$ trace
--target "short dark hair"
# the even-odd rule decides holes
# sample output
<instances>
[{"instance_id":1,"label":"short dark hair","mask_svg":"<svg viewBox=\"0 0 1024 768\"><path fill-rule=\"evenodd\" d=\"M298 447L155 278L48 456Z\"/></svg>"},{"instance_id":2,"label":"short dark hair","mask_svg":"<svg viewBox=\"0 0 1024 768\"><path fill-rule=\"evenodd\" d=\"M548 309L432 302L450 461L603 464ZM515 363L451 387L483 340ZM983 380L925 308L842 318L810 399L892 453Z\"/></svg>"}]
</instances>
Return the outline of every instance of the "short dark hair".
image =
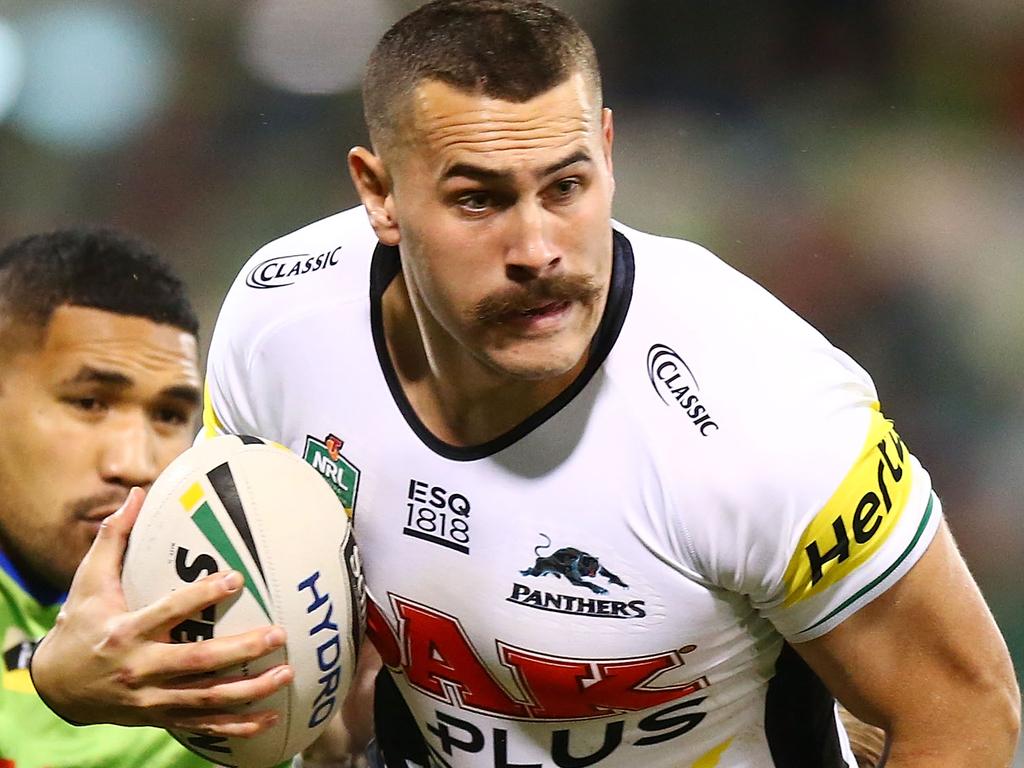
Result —
<instances>
[{"instance_id":1,"label":"short dark hair","mask_svg":"<svg viewBox=\"0 0 1024 768\"><path fill-rule=\"evenodd\" d=\"M399 112L416 86L424 80L436 79L458 89L520 104L557 86L578 72L583 74L599 101L602 82L592 41L572 17L537 0L433 0L401 19L383 36L371 55L363 85L364 114L372 143L388 144L401 116Z\"/></svg>"},{"instance_id":2,"label":"short dark hair","mask_svg":"<svg viewBox=\"0 0 1024 768\"><path fill-rule=\"evenodd\" d=\"M55 309L63 304L98 309L120 314L140 317L179 328L197 337L199 324L183 283L165 262L145 244L109 229L75 228L27 236L10 243L0 251L0 317L40 329L47 327Z\"/></svg>"}]
</instances>

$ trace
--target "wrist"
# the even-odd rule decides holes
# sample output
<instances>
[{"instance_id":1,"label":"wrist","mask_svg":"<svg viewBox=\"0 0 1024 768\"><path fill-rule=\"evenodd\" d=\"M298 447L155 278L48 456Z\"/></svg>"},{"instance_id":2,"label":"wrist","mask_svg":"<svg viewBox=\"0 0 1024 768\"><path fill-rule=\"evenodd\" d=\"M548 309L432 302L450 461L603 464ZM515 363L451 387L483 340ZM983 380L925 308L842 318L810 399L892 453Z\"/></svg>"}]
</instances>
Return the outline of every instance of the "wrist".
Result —
<instances>
[{"instance_id":1,"label":"wrist","mask_svg":"<svg viewBox=\"0 0 1024 768\"><path fill-rule=\"evenodd\" d=\"M59 689L59 685L51 686L51 681L46 674L45 665L37 665L38 652L44 645L49 635L45 635L33 647L28 664L29 675L36 694L43 703L56 715L69 724L76 726L81 726L86 724L72 719L62 712L58 703L59 693L54 691L54 687Z\"/></svg>"}]
</instances>

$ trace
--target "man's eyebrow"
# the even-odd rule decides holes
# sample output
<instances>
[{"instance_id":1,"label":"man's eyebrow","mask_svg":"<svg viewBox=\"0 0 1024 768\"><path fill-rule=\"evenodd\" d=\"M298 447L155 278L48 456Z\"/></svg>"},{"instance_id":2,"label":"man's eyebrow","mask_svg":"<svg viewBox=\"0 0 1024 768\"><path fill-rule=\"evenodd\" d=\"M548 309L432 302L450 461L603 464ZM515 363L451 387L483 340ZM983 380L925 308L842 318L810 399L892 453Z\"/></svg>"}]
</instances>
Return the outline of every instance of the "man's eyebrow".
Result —
<instances>
[{"instance_id":1,"label":"man's eyebrow","mask_svg":"<svg viewBox=\"0 0 1024 768\"><path fill-rule=\"evenodd\" d=\"M133 385L133 380L125 374L115 371L105 370L86 365L80 368L75 374L65 379L62 383L70 384L91 383L122 388Z\"/></svg>"},{"instance_id":2,"label":"man's eyebrow","mask_svg":"<svg viewBox=\"0 0 1024 768\"><path fill-rule=\"evenodd\" d=\"M197 387L189 385L176 385L162 389L158 395L183 401L189 405L198 407L202 401L201 393Z\"/></svg>"},{"instance_id":3,"label":"man's eyebrow","mask_svg":"<svg viewBox=\"0 0 1024 768\"><path fill-rule=\"evenodd\" d=\"M74 375L66 379L61 383L68 384L97 384L124 390L134 385L134 380L122 372L100 369L90 366L82 366ZM185 384L169 386L159 391L158 396L182 401L190 405L198 406L201 402L201 393L197 386Z\"/></svg>"},{"instance_id":4,"label":"man's eyebrow","mask_svg":"<svg viewBox=\"0 0 1024 768\"><path fill-rule=\"evenodd\" d=\"M567 167L579 162L589 162L591 159L590 154L584 150L578 150L562 160L555 163L542 170L536 177L541 178L554 174Z\"/></svg>"},{"instance_id":5,"label":"man's eyebrow","mask_svg":"<svg viewBox=\"0 0 1024 768\"><path fill-rule=\"evenodd\" d=\"M446 180L459 177L485 182L507 181L514 175L512 171L488 169L468 163L457 163L446 170L441 179ZM579 162L588 162L592 159L586 150L578 150L564 158L538 171L534 175L539 179L553 174L567 167Z\"/></svg>"}]
</instances>

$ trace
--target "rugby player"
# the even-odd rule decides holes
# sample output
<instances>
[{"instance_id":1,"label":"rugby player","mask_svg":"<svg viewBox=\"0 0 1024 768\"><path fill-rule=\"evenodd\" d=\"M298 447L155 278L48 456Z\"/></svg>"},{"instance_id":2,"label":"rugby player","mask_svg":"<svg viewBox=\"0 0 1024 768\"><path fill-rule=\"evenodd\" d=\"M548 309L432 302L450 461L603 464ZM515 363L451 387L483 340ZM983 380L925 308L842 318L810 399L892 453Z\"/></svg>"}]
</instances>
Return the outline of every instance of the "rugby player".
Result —
<instances>
[{"instance_id":1,"label":"rugby player","mask_svg":"<svg viewBox=\"0 0 1024 768\"><path fill-rule=\"evenodd\" d=\"M348 165L363 206L313 223L264 247L245 265L225 301L209 354L205 431L259 434L284 443L318 467L354 516L371 600L368 631L385 667L376 688L377 734L390 766L542 766L850 766L855 762L834 701L889 734L889 766L1008 766L1019 731L1019 697L1006 646L948 531L929 476L881 410L872 380L859 366L767 293L695 244L648 234L611 220L613 116L604 106L592 43L568 16L534 0L436 0L407 15L384 36L371 58L363 89L371 146L352 149ZM220 668L254 649L221 637L191 669L167 664L169 649L144 638L103 659L89 649L105 642L104 621L88 625L78 606L95 597L85 587L68 600L68 620L43 641L32 667L55 710L71 718L180 725L180 692L163 675ZM268 715L230 715L220 706L275 689L273 680L259 679L208 686L206 729L212 734L257 733ZM114 519L83 570L90 579L115 572L135 503ZM219 595L199 587L168 597L161 609L183 615ZM136 620L107 605L100 612L123 622ZM136 688L118 683L128 667Z\"/></svg>"},{"instance_id":2,"label":"rugby player","mask_svg":"<svg viewBox=\"0 0 1024 768\"><path fill-rule=\"evenodd\" d=\"M58 718L38 699L26 668L34 645L53 625L72 578L102 522L123 503L132 486L148 487L159 473L190 442L198 416L200 395L196 337L198 322L180 281L145 247L108 231L68 230L25 237L0 250L0 652L0 765L27 768L209 766L159 729L130 729L109 725L80 730Z\"/></svg>"}]
</instances>

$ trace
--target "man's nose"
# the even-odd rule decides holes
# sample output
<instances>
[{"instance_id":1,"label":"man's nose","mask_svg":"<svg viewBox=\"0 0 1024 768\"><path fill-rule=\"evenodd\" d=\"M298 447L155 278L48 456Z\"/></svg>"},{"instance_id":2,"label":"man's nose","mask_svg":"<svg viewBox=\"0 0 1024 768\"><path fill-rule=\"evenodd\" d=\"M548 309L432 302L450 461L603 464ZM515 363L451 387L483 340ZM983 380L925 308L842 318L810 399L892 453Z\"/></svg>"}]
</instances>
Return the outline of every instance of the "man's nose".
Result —
<instances>
[{"instance_id":1,"label":"man's nose","mask_svg":"<svg viewBox=\"0 0 1024 768\"><path fill-rule=\"evenodd\" d=\"M99 459L101 476L107 482L129 487L134 486L148 487L158 475L156 456L156 437L146 414L138 410L109 419L107 432L103 440Z\"/></svg>"},{"instance_id":2,"label":"man's nose","mask_svg":"<svg viewBox=\"0 0 1024 768\"><path fill-rule=\"evenodd\" d=\"M511 220L511 231L506 257L506 270L510 279L521 282L543 276L557 266L562 258L552 242L550 224L541 205L525 204L518 208Z\"/></svg>"}]
</instances>

